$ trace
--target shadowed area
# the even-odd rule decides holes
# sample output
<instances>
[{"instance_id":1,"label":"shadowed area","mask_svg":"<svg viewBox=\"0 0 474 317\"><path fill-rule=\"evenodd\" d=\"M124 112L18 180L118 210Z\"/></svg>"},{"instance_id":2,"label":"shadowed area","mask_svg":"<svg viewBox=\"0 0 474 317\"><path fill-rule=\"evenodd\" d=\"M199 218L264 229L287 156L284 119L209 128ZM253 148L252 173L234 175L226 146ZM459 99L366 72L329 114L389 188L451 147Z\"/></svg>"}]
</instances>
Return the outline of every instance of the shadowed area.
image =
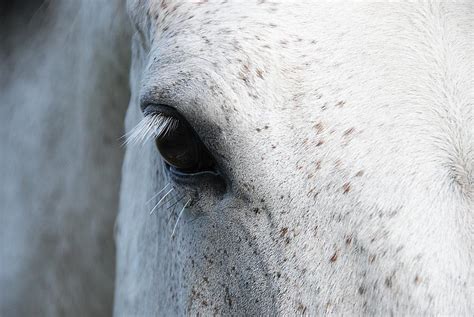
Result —
<instances>
[{"instance_id":1,"label":"shadowed area","mask_svg":"<svg viewBox=\"0 0 474 317\"><path fill-rule=\"evenodd\" d=\"M34 14L42 5L47 2L44 0L30 0L14 1L10 1L2 0L0 3L0 17L2 18L1 22L3 26L12 23L16 23L17 25L30 19Z\"/></svg>"}]
</instances>

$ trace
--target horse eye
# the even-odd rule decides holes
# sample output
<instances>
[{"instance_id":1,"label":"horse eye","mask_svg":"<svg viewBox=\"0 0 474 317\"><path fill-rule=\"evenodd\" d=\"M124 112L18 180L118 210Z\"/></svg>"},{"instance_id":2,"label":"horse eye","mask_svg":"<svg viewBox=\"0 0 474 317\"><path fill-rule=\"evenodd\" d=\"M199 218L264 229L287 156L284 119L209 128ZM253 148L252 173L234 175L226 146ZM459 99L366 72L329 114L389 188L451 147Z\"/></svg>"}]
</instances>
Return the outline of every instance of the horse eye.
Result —
<instances>
[{"instance_id":1,"label":"horse eye","mask_svg":"<svg viewBox=\"0 0 474 317\"><path fill-rule=\"evenodd\" d=\"M214 159L197 134L185 118L172 108L168 106L158 105L160 106L148 106L144 112L157 111L163 115L174 119L175 124L164 133L158 136L155 140L156 145L159 152L166 163L176 171L183 174L191 174L208 171L213 173L215 165ZM156 109L149 109L150 107Z\"/></svg>"}]
</instances>

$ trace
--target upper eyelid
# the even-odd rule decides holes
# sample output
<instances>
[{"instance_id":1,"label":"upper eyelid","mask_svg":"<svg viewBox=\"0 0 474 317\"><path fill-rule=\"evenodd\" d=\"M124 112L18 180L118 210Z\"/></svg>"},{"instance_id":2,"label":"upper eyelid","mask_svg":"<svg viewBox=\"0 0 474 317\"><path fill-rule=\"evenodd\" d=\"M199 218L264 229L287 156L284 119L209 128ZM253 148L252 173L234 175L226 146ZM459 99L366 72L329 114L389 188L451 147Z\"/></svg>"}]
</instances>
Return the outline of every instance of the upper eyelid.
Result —
<instances>
[{"instance_id":1,"label":"upper eyelid","mask_svg":"<svg viewBox=\"0 0 474 317\"><path fill-rule=\"evenodd\" d=\"M182 116L175 107L171 106L166 103L150 103L150 102L140 107L143 114L146 116L154 114L158 114L162 116L173 118L179 120Z\"/></svg>"},{"instance_id":2,"label":"upper eyelid","mask_svg":"<svg viewBox=\"0 0 474 317\"><path fill-rule=\"evenodd\" d=\"M147 107L151 105L165 105L175 110L179 109L175 99L173 97L176 93L167 89L160 89L156 87L147 87L146 92L141 94L139 100L139 105L142 112L144 112Z\"/></svg>"},{"instance_id":3,"label":"upper eyelid","mask_svg":"<svg viewBox=\"0 0 474 317\"><path fill-rule=\"evenodd\" d=\"M164 137L170 132L176 129L182 120L187 121L178 111L175 107L172 107L167 104L158 103L158 104L147 102L141 106L144 117L132 130L125 135L126 139L125 144L143 144L153 137L158 139Z\"/></svg>"},{"instance_id":4,"label":"upper eyelid","mask_svg":"<svg viewBox=\"0 0 474 317\"><path fill-rule=\"evenodd\" d=\"M155 113L150 112L147 116L146 114L143 119L132 129L125 135L125 145L142 145L149 141L152 138L161 138L165 136L170 132L177 128L179 123L179 119L177 118Z\"/></svg>"}]
</instances>

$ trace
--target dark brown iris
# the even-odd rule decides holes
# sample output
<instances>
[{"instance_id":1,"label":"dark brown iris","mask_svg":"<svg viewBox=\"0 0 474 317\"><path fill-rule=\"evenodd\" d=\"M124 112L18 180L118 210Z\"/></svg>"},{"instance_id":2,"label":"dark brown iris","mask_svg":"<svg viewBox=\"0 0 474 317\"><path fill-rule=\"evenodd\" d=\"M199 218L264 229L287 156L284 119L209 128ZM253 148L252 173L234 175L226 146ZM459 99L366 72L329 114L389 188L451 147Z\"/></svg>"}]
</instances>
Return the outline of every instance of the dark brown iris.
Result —
<instances>
[{"instance_id":1,"label":"dark brown iris","mask_svg":"<svg viewBox=\"0 0 474 317\"><path fill-rule=\"evenodd\" d=\"M194 173L213 170L214 164L214 160L207 149L191 126L183 117L178 114L174 114L173 116L177 121L177 125L167 133L156 139L156 145L161 155L166 162L177 170L184 173Z\"/></svg>"}]
</instances>

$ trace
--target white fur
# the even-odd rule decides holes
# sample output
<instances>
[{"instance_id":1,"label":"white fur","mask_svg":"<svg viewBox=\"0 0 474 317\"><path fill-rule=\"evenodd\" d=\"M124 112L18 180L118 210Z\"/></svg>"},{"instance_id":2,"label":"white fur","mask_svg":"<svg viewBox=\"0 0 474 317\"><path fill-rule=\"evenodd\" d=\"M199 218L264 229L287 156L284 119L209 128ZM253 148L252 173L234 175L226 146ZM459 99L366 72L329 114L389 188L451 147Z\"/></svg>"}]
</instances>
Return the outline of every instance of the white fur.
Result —
<instances>
[{"instance_id":1,"label":"white fur","mask_svg":"<svg viewBox=\"0 0 474 317\"><path fill-rule=\"evenodd\" d=\"M145 97L176 106L194 127L217 160L228 182L224 195L206 182L186 186L176 185L175 194L195 195L176 232L176 241L169 238L174 222L167 222L169 211L165 205L150 219L139 203L171 181L152 143L144 152L128 149L124 164L118 242L118 272L115 313L120 314L195 314L292 315L296 314L377 315L472 315L474 311L473 276L473 220L472 19L472 4L459 2L387 3L358 2L330 3L314 1L129 1L129 11L136 27L132 73L132 97L127 117L127 128L135 125L139 117L139 100Z\"/></svg>"},{"instance_id":2,"label":"white fur","mask_svg":"<svg viewBox=\"0 0 474 317\"><path fill-rule=\"evenodd\" d=\"M180 315L434 315L473 316L474 312L474 243L473 18L472 2L437 1L423 2L340 2L269 0L129 0L128 9L135 33L132 40L131 99L124 124L131 144L143 144L142 148L127 146L121 174L120 209L116 225L117 255L114 314L126 316ZM81 31L80 41L67 37L78 32L73 27L62 43L57 37L65 32L54 28L40 52L56 52L37 56L33 64L16 62L23 68L3 81L6 104L0 129L7 155L0 158L3 185L0 198L3 224L0 288L10 290L0 297L0 315L41 313L51 315L100 315L106 313L111 301L111 252L99 243L112 230L111 211L115 206L120 152L99 137L105 130L114 135L120 125L109 117L119 118L125 89L111 79L110 69L126 71L126 63L116 56L129 43L97 21L110 21L114 10L97 10L96 2L85 1L75 23ZM157 117L143 117L139 106L144 100L173 106L188 120L215 158L226 183L200 178L181 184L172 179L151 139L170 125ZM109 121L93 120L103 108ZM129 26L118 21L115 30ZM105 264L95 260L100 256L108 258ZM28 73L38 65L37 77ZM78 82L67 80L76 73ZM39 51L27 48L34 57Z\"/></svg>"}]
</instances>

